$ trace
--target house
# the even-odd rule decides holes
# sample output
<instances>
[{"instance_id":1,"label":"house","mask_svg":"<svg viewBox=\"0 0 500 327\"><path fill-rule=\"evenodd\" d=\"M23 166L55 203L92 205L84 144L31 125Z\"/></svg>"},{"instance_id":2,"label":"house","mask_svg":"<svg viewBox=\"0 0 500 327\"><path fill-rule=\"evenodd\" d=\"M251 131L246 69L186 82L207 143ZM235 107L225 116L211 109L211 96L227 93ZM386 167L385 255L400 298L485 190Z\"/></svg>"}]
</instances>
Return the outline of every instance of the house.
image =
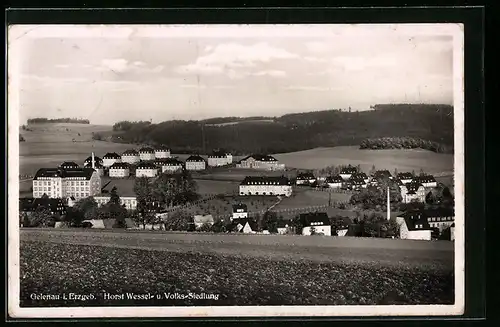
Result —
<instances>
[{"instance_id":1,"label":"house","mask_svg":"<svg viewBox=\"0 0 500 327\"><path fill-rule=\"evenodd\" d=\"M404 173L398 173L397 175L397 179L398 179L404 184L406 184L412 182L414 179L414 177L412 173L406 172L402 172Z\"/></svg>"},{"instance_id":2,"label":"house","mask_svg":"<svg viewBox=\"0 0 500 327\"><path fill-rule=\"evenodd\" d=\"M296 178L296 185L307 185L312 184L316 182L316 178L313 173L309 172L304 172L306 173L299 173Z\"/></svg>"},{"instance_id":3,"label":"house","mask_svg":"<svg viewBox=\"0 0 500 327\"><path fill-rule=\"evenodd\" d=\"M253 154L243 159L238 162L236 166L237 168L260 169L275 171L280 170L285 170L285 164L280 164L278 160L272 156L268 155L257 154Z\"/></svg>"},{"instance_id":4,"label":"house","mask_svg":"<svg viewBox=\"0 0 500 327\"><path fill-rule=\"evenodd\" d=\"M313 213L300 214L300 220L304 226L302 230L302 235L320 235L331 236L331 225L327 213L323 212L315 212Z\"/></svg>"},{"instance_id":5,"label":"house","mask_svg":"<svg viewBox=\"0 0 500 327\"><path fill-rule=\"evenodd\" d=\"M454 209L440 208L438 209L428 209L423 211L423 214L429 224L431 228L438 228L440 232L454 225L455 218Z\"/></svg>"},{"instance_id":6,"label":"house","mask_svg":"<svg viewBox=\"0 0 500 327\"><path fill-rule=\"evenodd\" d=\"M124 205L126 209L131 210L135 210L137 207L137 200L135 196L120 196L120 201L121 205ZM94 199L98 205L98 206L102 206L110 201L110 196L108 195L97 195L99 196L94 196Z\"/></svg>"},{"instance_id":7,"label":"house","mask_svg":"<svg viewBox=\"0 0 500 327\"><path fill-rule=\"evenodd\" d=\"M125 178L130 176L130 164L125 162L117 162L110 166L109 169L109 177L118 178Z\"/></svg>"},{"instance_id":8,"label":"house","mask_svg":"<svg viewBox=\"0 0 500 327\"><path fill-rule=\"evenodd\" d=\"M141 161L139 153L135 150L126 150L126 151L122 153L121 158L122 162L130 164L135 164Z\"/></svg>"},{"instance_id":9,"label":"house","mask_svg":"<svg viewBox=\"0 0 500 327\"><path fill-rule=\"evenodd\" d=\"M435 176L429 175L424 174L417 177L416 178L416 182L420 183L421 184L425 187L428 188L432 188L437 187L437 182L434 177Z\"/></svg>"},{"instance_id":10,"label":"house","mask_svg":"<svg viewBox=\"0 0 500 327\"><path fill-rule=\"evenodd\" d=\"M258 229L257 224L253 219L249 218L246 218L242 219L234 220L230 227L232 231L239 232L239 233L252 234L256 233Z\"/></svg>"},{"instance_id":11,"label":"house","mask_svg":"<svg viewBox=\"0 0 500 327\"><path fill-rule=\"evenodd\" d=\"M79 168L79 165L77 163L73 162L63 162L60 166L60 168L67 169L75 168Z\"/></svg>"},{"instance_id":12,"label":"house","mask_svg":"<svg viewBox=\"0 0 500 327\"><path fill-rule=\"evenodd\" d=\"M357 172L357 168L355 167L350 166L342 168L339 174L340 176L343 180L347 180L351 178L352 174L356 173Z\"/></svg>"},{"instance_id":13,"label":"house","mask_svg":"<svg viewBox=\"0 0 500 327\"><path fill-rule=\"evenodd\" d=\"M158 173L158 168L154 163L150 162L141 162L141 163L137 165L135 173L136 178L137 177L148 177L153 178L151 177L156 177Z\"/></svg>"},{"instance_id":14,"label":"house","mask_svg":"<svg viewBox=\"0 0 500 327\"><path fill-rule=\"evenodd\" d=\"M372 177L374 178L372 179L380 180L378 181L385 179L391 179L392 175L391 174L388 170L378 170L374 172Z\"/></svg>"},{"instance_id":15,"label":"house","mask_svg":"<svg viewBox=\"0 0 500 327\"><path fill-rule=\"evenodd\" d=\"M155 151L153 148L149 147L144 147L140 149L139 149L138 153L139 151L140 160L145 161L151 161L155 160Z\"/></svg>"},{"instance_id":16,"label":"house","mask_svg":"<svg viewBox=\"0 0 500 327\"><path fill-rule=\"evenodd\" d=\"M369 178L366 173L362 172L356 172L351 175L350 179L362 179L366 185L369 181Z\"/></svg>"},{"instance_id":17,"label":"house","mask_svg":"<svg viewBox=\"0 0 500 327\"><path fill-rule=\"evenodd\" d=\"M183 170L183 162L179 160L176 158L159 158L154 161L155 165L158 166L162 173L171 173Z\"/></svg>"},{"instance_id":18,"label":"house","mask_svg":"<svg viewBox=\"0 0 500 327\"><path fill-rule=\"evenodd\" d=\"M355 175L353 174L346 185L349 185L348 189L349 188L355 190L363 188L367 188L368 184L367 184L366 180L361 177L355 177Z\"/></svg>"},{"instance_id":19,"label":"house","mask_svg":"<svg viewBox=\"0 0 500 327\"><path fill-rule=\"evenodd\" d=\"M455 224L453 223L450 227L450 240L453 241L455 240Z\"/></svg>"},{"instance_id":20,"label":"house","mask_svg":"<svg viewBox=\"0 0 500 327\"><path fill-rule=\"evenodd\" d=\"M287 234L289 231L289 226L287 222L288 221L282 220L278 220L277 225L277 233L281 235Z\"/></svg>"},{"instance_id":21,"label":"house","mask_svg":"<svg viewBox=\"0 0 500 327\"><path fill-rule=\"evenodd\" d=\"M99 194L101 189L101 178L97 171L91 168L75 168L71 169L53 168L42 168L38 170L33 179L33 198L40 198L45 194L50 198L63 198L73 196L77 200L97 194Z\"/></svg>"},{"instance_id":22,"label":"house","mask_svg":"<svg viewBox=\"0 0 500 327\"><path fill-rule=\"evenodd\" d=\"M338 175L334 175L336 176L330 176L326 178L326 182L329 188L340 188L342 187L343 179Z\"/></svg>"},{"instance_id":23,"label":"house","mask_svg":"<svg viewBox=\"0 0 500 327\"><path fill-rule=\"evenodd\" d=\"M425 202L426 192L425 194L425 189L423 185L417 182L410 182L406 184L405 185L403 181L400 182L404 184L399 184L401 194L403 203L418 202Z\"/></svg>"},{"instance_id":24,"label":"house","mask_svg":"<svg viewBox=\"0 0 500 327\"><path fill-rule=\"evenodd\" d=\"M20 206L19 208L20 212L24 212L29 214L35 211L39 208L43 207L49 210L53 214L57 214L62 215L66 214L66 209L67 207L63 199L55 198L20 198L19 201Z\"/></svg>"},{"instance_id":25,"label":"house","mask_svg":"<svg viewBox=\"0 0 500 327\"><path fill-rule=\"evenodd\" d=\"M194 171L198 171L205 170L206 168L206 163L205 159L198 155L192 155L186 159L185 166L186 170Z\"/></svg>"},{"instance_id":26,"label":"house","mask_svg":"<svg viewBox=\"0 0 500 327\"><path fill-rule=\"evenodd\" d=\"M162 159L169 158L171 157L171 153L169 148L163 145L159 145L161 146L157 146L154 151L155 151L155 158L158 159Z\"/></svg>"},{"instance_id":27,"label":"house","mask_svg":"<svg viewBox=\"0 0 500 327\"><path fill-rule=\"evenodd\" d=\"M399 236L401 239L422 240L431 240L432 236L432 230L427 220L421 212L406 212L396 218L396 220L399 226Z\"/></svg>"},{"instance_id":28,"label":"house","mask_svg":"<svg viewBox=\"0 0 500 327\"><path fill-rule=\"evenodd\" d=\"M339 236L347 236L347 235L349 228L349 227L352 223L351 219L348 217L341 217L340 220L337 220L335 226L336 235Z\"/></svg>"},{"instance_id":29,"label":"house","mask_svg":"<svg viewBox=\"0 0 500 327\"><path fill-rule=\"evenodd\" d=\"M248 218L248 209L246 204L240 203L232 206L233 212L231 220L236 219Z\"/></svg>"},{"instance_id":30,"label":"house","mask_svg":"<svg viewBox=\"0 0 500 327\"><path fill-rule=\"evenodd\" d=\"M223 151L213 151L213 153L209 155L208 156L208 166L213 167L224 166L232 164L233 160L233 158L231 154Z\"/></svg>"},{"instance_id":31,"label":"house","mask_svg":"<svg viewBox=\"0 0 500 327\"><path fill-rule=\"evenodd\" d=\"M104 155L103 160L103 166L107 168L111 166L115 163L117 162L121 162L121 156L116 153L112 152Z\"/></svg>"},{"instance_id":32,"label":"house","mask_svg":"<svg viewBox=\"0 0 500 327\"><path fill-rule=\"evenodd\" d=\"M285 196L289 197L292 193L292 187L291 183L289 179L283 176L247 176L241 183L239 187L240 195L264 195L281 196Z\"/></svg>"},{"instance_id":33,"label":"house","mask_svg":"<svg viewBox=\"0 0 500 327\"><path fill-rule=\"evenodd\" d=\"M214 219L212 215L194 215L193 220L195 227L195 229L200 229L202 226L207 224L211 226L214 224Z\"/></svg>"},{"instance_id":34,"label":"house","mask_svg":"<svg viewBox=\"0 0 500 327\"><path fill-rule=\"evenodd\" d=\"M104 176L104 171L103 160L98 157L95 156L93 152L92 151L92 155L84 161L84 167L87 168L91 168L97 171L98 175L100 176Z\"/></svg>"}]
</instances>

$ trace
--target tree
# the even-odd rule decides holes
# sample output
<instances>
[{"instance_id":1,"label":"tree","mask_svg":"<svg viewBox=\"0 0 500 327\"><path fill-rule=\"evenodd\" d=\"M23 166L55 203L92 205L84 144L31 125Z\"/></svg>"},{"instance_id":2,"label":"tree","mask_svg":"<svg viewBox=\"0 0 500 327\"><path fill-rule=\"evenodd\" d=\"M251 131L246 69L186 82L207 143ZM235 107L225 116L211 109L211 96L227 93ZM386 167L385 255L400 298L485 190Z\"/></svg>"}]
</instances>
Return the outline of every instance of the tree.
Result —
<instances>
[{"instance_id":1,"label":"tree","mask_svg":"<svg viewBox=\"0 0 500 327\"><path fill-rule=\"evenodd\" d=\"M432 192L433 191L429 191L426 196L425 201L428 204L434 204L435 200L434 202L434 196Z\"/></svg>"},{"instance_id":2,"label":"tree","mask_svg":"<svg viewBox=\"0 0 500 327\"><path fill-rule=\"evenodd\" d=\"M45 192L41 197L41 199L45 200L49 199L49 197Z\"/></svg>"},{"instance_id":3,"label":"tree","mask_svg":"<svg viewBox=\"0 0 500 327\"><path fill-rule=\"evenodd\" d=\"M278 219L276 212L268 211L263 215L262 221L263 220L262 228L267 230L271 233L277 233Z\"/></svg>"},{"instance_id":4,"label":"tree","mask_svg":"<svg viewBox=\"0 0 500 327\"><path fill-rule=\"evenodd\" d=\"M181 231L188 231L190 228L193 222L193 218L186 212L182 210L178 210L178 211L173 212L168 215L167 219L165 219L164 224L166 230Z\"/></svg>"},{"instance_id":5,"label":"tree","mask_svg":"<svg viewBox=\"0 0 500 327\"><path fill-rule=\"evenodd\" d=\"M397 168L395 168L393 173L394 177L397 177L398 173L398 172Z\"/></svg>"},{"instance_id":6,"label":"tree","mask_svg":"<svg viewBox=\"0 0 500 327\"><path fill-rule=\"evenodd\" d=\"M135 179L134 190L137 200L137 206L138 216L137 214L138 223L142 223L144 230L147 223L151 223L154 219L154 210L158 202L155 196L153 186L150 179L146 177L140 177Z\"/></svg>"},{"instance_id":7,"label":"tree","mask_svg":"<svg viewBox=\"0 0 500 327\"><path fill-rule=\"evenodd\" d=\"M291 221L291 224L290 224L294 229L296 234L302 235L302 229L304 228L304 224L300 218L300 215L296 215Z\"/></svg>"},{"instance_id":8,"label":"tree","mask_svg":"<svg viewBox=\"0 0 500 327\"><path fill-rule=\"evenodd\" d=\"M66 211L66 215L65 219L67 223L69 223L70 226L75 227L80 227L82 223L85 218L84 214L78 207L74 206L75 207L68 207Z\"/></svg>"},{"instance_id":9,"label":"tree","mask_svg":"<svg viewBox=\"0 0 500 327\"><path fill-rule=\"evenodd\" d=\"M53 221L53 217L52 214L49 209L43 206L39 206L33 211L29 217L30 219L30 224L28 224L32 227L46 227L50 226Z\"/></svg>"},{"instance_id":10,"label":"tree","mask_svg":"<svg viewBox=\"0 0 500 327\"><path fill-rule=\"evenodd\" d=\"M98 205L94 198L92 197L89 197L81 199L74 204L73 208L76 210L81 212L85 218L86 219L91 219L95 216Z\"/></svg>"},{"instance_id":11,"label":"tree","mask_svg":"<svg viewBox=\"0 0 500 327\"><path fill-rule=\"evenodd\" d=\"M19 134L19 142L25 142L26 141L24 137L23 138L22 134Z\"/></svg>"},{"instance_id":12,"label":"tree","mask_svg":"<svg viewBox=\"0 0 500 327\"><path fill-rule=\"evenodd\" d=\"M198 230L204 232L208 232L212 231L212 224L208 223L203 223L202 226L199 227Z\"/></svg>"},{"instance_id":13,"label":"tree","mask_svg":"<svg viewBox=\"0 0 500 327\"><path fill-rule=\"evenodd\" d=\"M211 231L215 233L220 233L225 231L226 229L223 221L221 220L217 220L211 227Z\"/></svg>"},{"instance_id":14,"label":"tree","mask_svg":"<svg viewBox=\"0 0 500 327\"><path fill-rule=\"evenodd\" d=\"M161 205L168 207L187 203L198 199L199 195L197 193L197 185L188 171L182 171L181 173L167 174L163 174L158 177L153 184L153 192Z\"/></svg>"}]
</instances>

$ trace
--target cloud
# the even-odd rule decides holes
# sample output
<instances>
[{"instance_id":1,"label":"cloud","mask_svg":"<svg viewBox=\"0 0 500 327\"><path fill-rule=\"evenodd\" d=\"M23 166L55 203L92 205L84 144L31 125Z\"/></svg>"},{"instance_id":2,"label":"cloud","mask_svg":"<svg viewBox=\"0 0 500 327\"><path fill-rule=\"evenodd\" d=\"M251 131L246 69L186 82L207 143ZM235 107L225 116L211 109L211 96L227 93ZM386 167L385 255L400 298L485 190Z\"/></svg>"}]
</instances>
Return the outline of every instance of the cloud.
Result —
<instances>
[{"instance_id":1,"label":"cloud","mask_svg":"<svg viewBox=\"0 0 500 327\"><path fill-rule=\"evenodd\" d=\"M284 77L286 76L286 72L278 70L270 70L266 71L262 71L254 73L253 73L250 75L257 76L263 76L280 77Z\"/></svg>"},{"instance_id":2,"label":"cloud","mask_svg":"<svg viewBox=\"0 0 500 327\"><path fill-rule=\"evenodd\" d=\"M331 59L332 63L335 65L341 66L343 69L348 70L356 71L374 67L387 67L396 64L395 58L388 56L362 57L360 56L339 56Z\"/></svg>"},{"instance_id":3,"label":"cloud","mask_svg":"<svg viewBox=\"0 0 500 327\"><path fill-rule=\"evenodd\" d=\"M231 89L235 88L234 86L230 85L215 85L197 84L184 84L180 85L181 88L200 89Z\"/></svg>"},{"instance_id":4,"label":"cloud","mask_svg":"<svg viewBox=\"0 0 500 327\"><path fill-rule=\"evenodd\" d=\"M161 72L165 67L161 65L153 68L148 67L146 63L139 61L129 62L128 60L121 58L117 58L115 59L102 59L100 65L95 68L99 71L111 71L117 73L124 73L132 71L135 72L148 72L157 73Z\"/></svg>"},{"instance_id":5,"label":"cloud","mask_svg":"<svg viewBox=\"0 0 500 327\"><path fill-rule=\"evenodd\" d=\"M57 68L63 68L61 69L69 68L69 65L65 64L58 64L54 66Z\"/></svg>"},{"instance_id":6,"label":"cloud","mask_svg":"<svg viewBox=\"0 0 500 327\"><path fill-rule=\"evenodd\" d=\"M185 65L177 67L175 71L181 74L218 74L225 73L232 78L240 78L240 74L244 76L249 74L237 72L236 69L256 67L259 63L268 63L275 60L280 60L297 58L298 56L283 49L262 42L251 45L243 45L234 43L222 44L212 48L208 47L205 49L208 53L197 58L195 62Z\"/></svg>"},{"instance_id":7,"label":"cloud","mask_svg":"<svg viewBox=\"0 0 500 327\"><path fill-rule=\"evenodd\" d=\"M306 43L306 46L309 51L318 53L321 52L325 52L329 50L329 46L328 44L324 42L313 41L311 42Z\"/></svg>"}]
</instances>

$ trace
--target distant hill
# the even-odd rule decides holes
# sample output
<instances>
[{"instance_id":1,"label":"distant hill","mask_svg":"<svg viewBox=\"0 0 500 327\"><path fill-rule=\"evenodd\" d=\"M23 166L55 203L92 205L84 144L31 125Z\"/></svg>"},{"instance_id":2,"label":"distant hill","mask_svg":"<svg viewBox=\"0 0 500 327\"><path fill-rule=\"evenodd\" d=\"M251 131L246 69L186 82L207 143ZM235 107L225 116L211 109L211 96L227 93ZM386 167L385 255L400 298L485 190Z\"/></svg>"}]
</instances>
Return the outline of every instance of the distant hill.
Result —
<instances>
[{"instance_id":1,"label":"distant hill","mask_svg":"<svg viewBox=\"0 0 500 327\"><path fill-rule=\"evenodd\" d=\"M391 138L415 138L446 145L446 149L452 148L454 136L453 107L446 105L406 104L372 105L373 110L349 112L337 110L329 110L290 114L279 117L252 117L246 118L234 117L214 118L202 121L167 121L157 124L146 122L120 122L120 128L116 128L111 140L116 142L133 143L165 144L176 153L198 152L204 154L216 148L228 150L237 155L242 155L259 152L266 153L281 153L298 151L320 147L326 147L350 145L361 145L366 139Z\"/></svg>"},{"instance_id":2,"label":"distant hill","mask_svg":"<svg viewBox=\"0 0 500 327\"><path fill-rule=\"evenodd\" d=\"M27 124L36 124L57 123L63 123L82 124L90 124L90 122L88 119L70 118L58 118L54 119L42 118L31 118L27 120Z\"/></svg>"}]
</instances>

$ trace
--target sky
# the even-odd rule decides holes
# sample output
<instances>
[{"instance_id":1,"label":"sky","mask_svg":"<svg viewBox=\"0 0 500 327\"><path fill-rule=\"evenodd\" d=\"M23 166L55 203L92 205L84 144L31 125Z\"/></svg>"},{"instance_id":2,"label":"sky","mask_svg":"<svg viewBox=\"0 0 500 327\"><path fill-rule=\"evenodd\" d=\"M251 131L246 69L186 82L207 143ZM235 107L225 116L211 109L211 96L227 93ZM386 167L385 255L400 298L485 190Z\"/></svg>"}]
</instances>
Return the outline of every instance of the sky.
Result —
<instances>
[{"instance_id":1,"label":"sky","mask_svg":"<svg viewBox=\"0 0 500 327\"><path fill-rule=\"evenodd\" d=\"M394 25L376 28L372 25L315 25L309 26L291 25L237 26L101 26L15 26L9 30L9 80L17 94L20 124L33 117L72 117L89 119L94 124L112 124L121 120L151 120L155 122L176 119L200 119L225 116L278 116L288 113L333 109L367 110L371 105L383 103L428 103L453 104L454 76L453 34L442 25L430 27Z\"/></svg>"}]
</instances>

